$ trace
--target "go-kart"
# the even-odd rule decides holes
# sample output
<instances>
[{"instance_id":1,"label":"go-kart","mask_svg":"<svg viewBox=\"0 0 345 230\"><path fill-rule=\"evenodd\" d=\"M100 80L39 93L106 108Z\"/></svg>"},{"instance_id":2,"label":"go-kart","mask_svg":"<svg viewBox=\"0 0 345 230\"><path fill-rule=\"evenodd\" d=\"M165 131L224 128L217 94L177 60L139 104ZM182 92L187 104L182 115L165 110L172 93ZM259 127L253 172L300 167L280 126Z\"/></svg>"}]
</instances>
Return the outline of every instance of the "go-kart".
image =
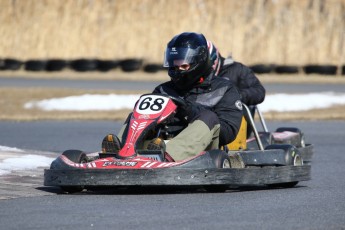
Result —
<instances>
[{"instance_id":1,"label":"go-kart","mask_svg":"<svg viewBox=\"0 0 345 230\"><path fill-rule=\"evenodd\" d=\"M293 187L300 181L310 180L311 165L304 165L298 148L290 144L277 144L269 145L264 148L261 139L253 122L248 123L254 126L259 149L251 149L243 148L238 140L216 149L195 153L195 156L181 161L175 161L162 150L145 150L145 141L157 137L161 137L165 126L175 116L179 104L183 103L182 99L164 95L146 94L141 96L135 106L129 121L126 141L117 153L103 152L88 153L78 150L68 150L64 152L51 163L50 169L46 169L44 175L44 186L59 186L63 191L71 193L107 187L158 186L162 187L166 186L201 187L209 191L222 192L231 187L259 185L274 187ZM249 108L244 104L245 109Z\"/></svg>"}]
</instances>

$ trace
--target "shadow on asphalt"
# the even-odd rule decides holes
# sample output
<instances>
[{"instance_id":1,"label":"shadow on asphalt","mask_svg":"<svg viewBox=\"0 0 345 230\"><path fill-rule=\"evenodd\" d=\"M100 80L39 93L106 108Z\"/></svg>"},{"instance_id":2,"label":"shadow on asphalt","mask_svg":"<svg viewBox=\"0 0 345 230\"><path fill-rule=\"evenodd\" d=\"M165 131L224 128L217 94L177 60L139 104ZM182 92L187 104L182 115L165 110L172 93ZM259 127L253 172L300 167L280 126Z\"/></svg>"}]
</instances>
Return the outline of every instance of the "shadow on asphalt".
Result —
<instances>
[{"instance_id":1,"label":"shadow on asphalt","mask_svg":"<svg viewBox=\"0 0 345 230\"><path fill-rule=\"evenodd\" d=\"M141 186L119 187L96 187L84 189L82 192L70 193L64 192L61 188L57 187L38 187L35 189L42 191L59 195L59 194L74 195L146 195L169 194L180 194L203 193L230 193L243 192L256 191L269 190L292 189L299 189L307 186L300 186L296 186L291 188L278 187L260 186L253 186L231 187L227 187L224 192L224 187L214 187L216 186L206 188L198 186L166 186L162 187L156 186Z\"/></svg>"}]
</instances>

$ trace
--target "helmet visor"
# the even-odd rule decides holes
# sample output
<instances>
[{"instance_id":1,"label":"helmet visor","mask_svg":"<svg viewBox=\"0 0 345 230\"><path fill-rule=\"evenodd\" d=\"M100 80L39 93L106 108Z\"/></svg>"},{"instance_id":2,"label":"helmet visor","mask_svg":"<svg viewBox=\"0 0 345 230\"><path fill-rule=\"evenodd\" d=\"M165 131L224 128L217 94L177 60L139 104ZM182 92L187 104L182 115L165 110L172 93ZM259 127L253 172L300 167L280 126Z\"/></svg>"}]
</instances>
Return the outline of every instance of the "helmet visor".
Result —
<instances>
[{"instance_id":1,"label":"helmet visor","mask_svg":"<svg viewBox=\"0 0 345 230\"><path fill-rule=\"evenodd\" d=\"M165 52L164 62L163 67L173 67L180 66L184 64L188 64L190 65L194 63L198 63L200 58L200 53L199 49L202 47L195 48L197 49L186 48L168 47Z\"/></svg>"}]
</instances>

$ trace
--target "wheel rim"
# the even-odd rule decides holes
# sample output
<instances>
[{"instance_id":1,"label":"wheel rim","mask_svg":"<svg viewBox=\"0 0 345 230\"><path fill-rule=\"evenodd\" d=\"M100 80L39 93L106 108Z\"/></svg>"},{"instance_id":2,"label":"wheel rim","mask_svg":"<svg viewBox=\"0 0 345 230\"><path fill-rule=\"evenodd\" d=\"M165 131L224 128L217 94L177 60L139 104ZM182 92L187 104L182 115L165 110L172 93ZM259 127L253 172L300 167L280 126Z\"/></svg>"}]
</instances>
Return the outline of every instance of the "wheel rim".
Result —
<instances>
[{"instance_id":1,"label":"wheel rim","mask_svg":"<svg viewBox=\"0 0 345 230\"><path fill-rule=\"evenodd\" d=\"M245 168L245 166L244 162L242 158L239 154L240 153L235 153L237 154L231 154L229 155L230 159L230 168Z\"/></svg>"},{"instance_id":2,"label":"wheel rim","mask_svg":"<svg viewBox=\"0 0 345 230\"><path fill-rule=\"evenodd\" d=\"M294 158L294 164L292 165L297 166L302 166L303 164L303 160L300 155L296 155Z\"/></svg>"},{"instance_id":3,"label":"wheel rim","mask_svg":"<svg viewBox=\"0 0 345 230\"><path fill-rule=\"evenodd\" d=\"M306 146L305 141L305 139L303 135L301 138L301 147L305 147Z\"/></svg>"},{"instance_id":4,"label":"wheel rim","mask_svg":"<svg viewBox=\"0 0 345 230\"><path fill-rule=\"evenodd\" d=\"M223 161L222 168L231 168L230 163L231 162L227 159L226 159Z\"/></svg>"}]
</instances>

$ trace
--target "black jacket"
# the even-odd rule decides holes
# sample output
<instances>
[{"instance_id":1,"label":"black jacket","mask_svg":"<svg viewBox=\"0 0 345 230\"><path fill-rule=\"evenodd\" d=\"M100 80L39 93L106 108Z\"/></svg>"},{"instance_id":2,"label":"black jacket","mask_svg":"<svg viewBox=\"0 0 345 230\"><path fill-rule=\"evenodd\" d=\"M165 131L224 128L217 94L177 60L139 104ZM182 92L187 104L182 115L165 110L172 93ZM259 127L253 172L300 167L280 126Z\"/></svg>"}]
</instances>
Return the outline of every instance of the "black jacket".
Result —
<instances>
[{"instance_id":1,"label":"black jacket","mask_svg":"<svg viewBox=\"0 0 345 230\"><path fill-rule=\"evenodd\" d=\"M229 61L230 59L226 59L222 58L222 66L219 74L217 75L228 79L239 89L241 96L241 101L247 105L254 105L259 104L264 101L265 95L265 89L259 80L255 75L253 71L248 67L239 62Z\"/></svg>"},{"instance_id":2,"label":"black jacket","mask_svg":"<svg viewBox=\"0 0 345 230\"><path fill-rule=\"evenodd\" d=\"M178 91L171 80L156 87L153 93L158 93L170 95L177 97L180 97L188 101L193 102L198 105L200 110L205 109L213 111L218 117L220 125L220 145L224 145L229 143L234 140L238 132L241 123L242 113L242 106L240 102L240 96L238 90L230 81L225 78L213 77L212 73L205 80L204 82L186 92Z\"/></svg>"}]
</instances>

